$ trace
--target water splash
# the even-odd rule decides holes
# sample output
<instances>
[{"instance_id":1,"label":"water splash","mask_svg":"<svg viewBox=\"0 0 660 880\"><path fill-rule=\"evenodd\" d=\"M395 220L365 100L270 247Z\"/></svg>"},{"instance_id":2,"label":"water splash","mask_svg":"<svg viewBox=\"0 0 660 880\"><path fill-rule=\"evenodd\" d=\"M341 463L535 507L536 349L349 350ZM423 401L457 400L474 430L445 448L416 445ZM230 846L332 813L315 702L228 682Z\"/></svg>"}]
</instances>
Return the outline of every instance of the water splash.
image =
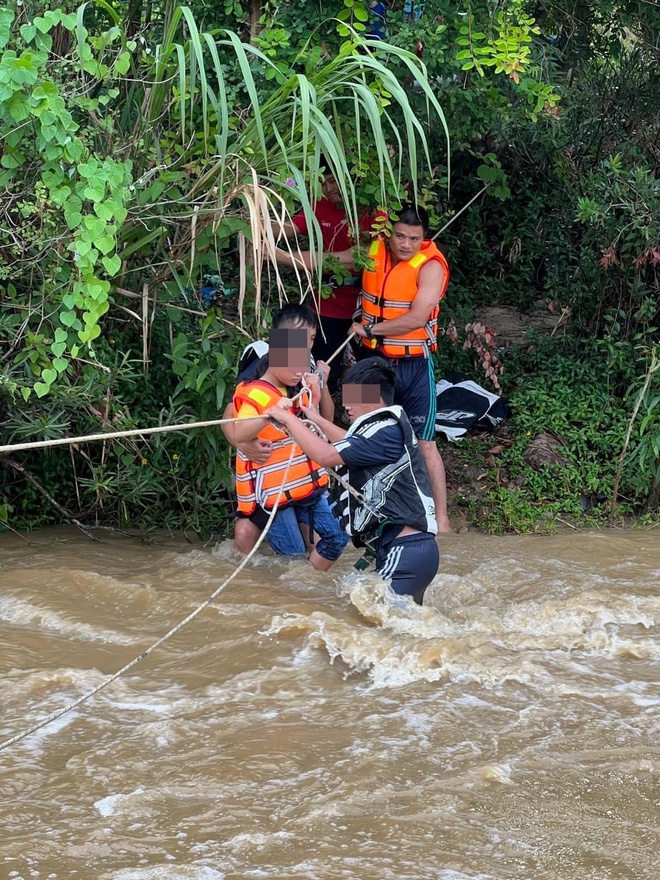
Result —
<instances>
[{"instance_id":1,"label":"water splash","mask_svg":"<svg viewBox=\"0 0 660 880\"><path fill-rule=\"evenodd\" d=\"M624 595L592 590L561 598L517 602L491 593L486 601L474 601L481 588L462 579L441 577L441 589L430 589L431 603L419 608L410 598L397 596L376 575L349 575L339 585L340 594L346 596L368 626L324 612L275 616L265 634L302 633L308 646L325 649L332 663L340 659L346 674L365 672L376 687L401 686L419 680L434 682L470 680L491 686L505 681L542 682L549 679L548 662L574 653L599 658L660 659L660 646L650 631L660 616L660 598ZM445 601L442 590L452 589L471 600L456 608L453 600Z\"/></svg>"}]
</instances>

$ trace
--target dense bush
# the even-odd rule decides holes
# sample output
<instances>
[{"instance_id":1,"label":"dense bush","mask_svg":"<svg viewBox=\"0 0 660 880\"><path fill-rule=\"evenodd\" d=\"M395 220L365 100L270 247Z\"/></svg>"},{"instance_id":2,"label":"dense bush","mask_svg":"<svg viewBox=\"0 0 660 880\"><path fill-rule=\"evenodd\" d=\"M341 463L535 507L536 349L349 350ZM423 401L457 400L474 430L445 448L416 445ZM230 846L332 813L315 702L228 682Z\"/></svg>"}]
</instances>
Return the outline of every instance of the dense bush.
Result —
<instances>
[{"instance_id":1,"label":"dense bush","mask_svg":"<svg viewBox=\"0 0 660 880\"><path fill-rule=\"evenodd\" d=\"M531 528L544 504L548 517L604 514L615 494L629 512L657 506L660 481L660 373L657 369L660 239L657 129L660 25L651 4L528 4L426 0L421 19L407 13L400 1L388 3L387 46L359 43L369 28L368 4L360 0L191 4L131 2L49 8L29 3L0 9L0 181L4 191L0 229L0 415L2 443L218 418L224 407L244 337L263 333L269 310L284 296L299 297L299 285L269 268L268 215L293 208L295 191L306 211L318 185L318 155L322 148L332 161L354 223L362 203L394 206L407 192L424 200L449 254L453 279L441 316L447 339L438 358L438 373L461 369L488 385L487 366L513 404L512 444L502 456L510 486L492 484L491 513L475 512L489 526ZM0 518L21 529L75 515L82 522L211 530L226 523L230 480L229 452L217 428L6 455L1 460ZM567 316L566 340L505 353L473 324L481 306L498 303L528 310L541 299ZM533 472L521 457L528 439L545 430L562 438L565 468ZM211 278L212 297L201 295Z\"/></svg>"}]
</instances>

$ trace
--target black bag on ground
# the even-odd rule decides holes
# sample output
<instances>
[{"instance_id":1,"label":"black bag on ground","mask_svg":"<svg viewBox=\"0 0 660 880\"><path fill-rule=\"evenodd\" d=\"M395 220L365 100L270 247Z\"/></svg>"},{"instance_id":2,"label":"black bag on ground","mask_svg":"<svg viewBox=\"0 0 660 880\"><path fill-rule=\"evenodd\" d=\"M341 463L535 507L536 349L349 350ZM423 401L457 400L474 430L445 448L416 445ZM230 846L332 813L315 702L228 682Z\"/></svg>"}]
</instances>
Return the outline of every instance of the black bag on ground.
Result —
<instances>
[{"instance_id":1,"label":"black bag on ground","mask_svg":"<svg viewBox=\"0 0 660 880\"><path fill-rule=\"evenodd\" d=\"M455 373L436 383L436 433L444 433L449 440L454 441L460 440L471 430L477 428L491 431L503 421L510 413L508 398L498 396L486 390L460 373Z\"/></svg>"}]
</instances>

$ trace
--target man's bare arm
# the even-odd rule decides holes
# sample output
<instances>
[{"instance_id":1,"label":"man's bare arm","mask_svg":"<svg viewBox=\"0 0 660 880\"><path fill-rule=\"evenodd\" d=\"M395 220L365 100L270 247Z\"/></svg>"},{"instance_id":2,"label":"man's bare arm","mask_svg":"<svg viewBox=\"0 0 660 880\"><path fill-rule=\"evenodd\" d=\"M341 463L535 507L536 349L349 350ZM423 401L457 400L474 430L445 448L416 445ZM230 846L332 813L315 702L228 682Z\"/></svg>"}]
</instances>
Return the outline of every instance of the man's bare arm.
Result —
<instances>
[{"instance_id":1,"label":"man's bare arm","mask_svg":"<svg viewBox=\"0 0 660 880\"><path fill-rule=\"evenodd\" d=\"M276 248L276 254L277 262L284 265L297 266L311 271L317 268L318 262L318 254L314 251L302 251L293 249L293 253L281 248ZM329 260L336 260L343 268L356 269L353 248L347 250L334 253L326 252L322 254L322 264Z\"/></svg>"},{"instance_id":2,"label":"man's bare arm","mask_svg":"<svg viewBox=\"0 0 660 880\"><path fill-rule=\"evenodd\" d=\"M288 239L296 237L301 234L293 222L289 220L281 222L278 220L273 220L271 223L271 230L276 241L283 237Z\"/></svg>"},{"instance_id":3,"label":"man's bare arm","mask_svg":"<svg viewBox=\"0 0 660 880\"><path fill-rule=\"evenodd\" d=\"M333 445L315 434L296 416L289 410L285 410L279 405L267 411L270 416L285 426L295 441L309 458L324 467L336 467L343 464L343 460ZM316 413L314 420L317 423L326 421Z\"/></svg>"},{"instance_id":4,"label":"man's bare arm","mask_svg":"<svg viewBox=\"0 0 660 880\"><path fill-rule=\"evenodd\" d=\"M226 439L231 446L238 449L247 458L256 464L263 464L268 460L272 453L271 443L258 437L250 441L237 442L235 428L237 422L229 421L221 425L221 429ZM229 403L223 413L223 419L229 420L233 418L233 404Z\"/></svg>"},{"instance_id":5,"label":"man's bare arm","mask_svg":"<svg viewBox=\"0 0 660 880\"><path fill-rule=\"evenodd\" d=\"M321 413L315 412L311 409L307 408L303 408L306 417L320 428L327 437L329 441L333 443L344 438L346 434L346 430L334 424L332 420L325 417Z\"/></svg>"},{"instance_id":6,"label":"man's bare arm","mask_svg":"<svg viewBox=\"0 0 660 880\"><path fill-rule=\"evenodd\" d=\"M316 365L318 370L322 373L323 377L319 410L322 417L331 422L334 420L335 408L334 402L328 388L328 381L330 370L330 366L323 361L318 361Z\"/></svg>"}]
</instances>

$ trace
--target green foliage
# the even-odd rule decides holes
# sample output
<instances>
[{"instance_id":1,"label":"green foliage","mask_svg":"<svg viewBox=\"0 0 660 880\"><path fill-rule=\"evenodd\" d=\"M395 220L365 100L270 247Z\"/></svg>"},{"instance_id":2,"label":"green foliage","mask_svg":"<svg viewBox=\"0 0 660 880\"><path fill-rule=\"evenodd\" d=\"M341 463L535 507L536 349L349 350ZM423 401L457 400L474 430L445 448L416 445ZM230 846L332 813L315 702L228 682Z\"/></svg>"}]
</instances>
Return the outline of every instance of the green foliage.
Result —
<instances>
[{"instance_id":1,"label":"green foliage","mask_svg":"<svg viewBox=\"0 0 660 880\"><path fill-rule=\"evenodd\" d=\"M649 384L636 424L637 444L625 458L621 482L617 482L618 464L626 446L626 435L639 385L637 381L624 399L600 380L598 346L584 349L579 363L571 346L561 349L540 345L530 354L520 353L519 362L510 361L507 393L514 413L506 423L510 441L504 444L491 462L485 491L478 501L470 502L471 513L480 526L490 531L543 532L552 531L560 521L586 525L597 525L608 521L611 515L610 503L616 486L620 511L630 514L639 513L660 485L658 467L660 460L657 425L660 408L660 396L657 384ZM466 440L467 446L481 461L492 443ZM540 453L530 457L530 450L540 442Z\"/></svg>"},{"instance_id":2,"label":"green foliage","mask_svg":"<svg viewBox=\"0 0 660 880\"><path fill-rule=\"evenodd\" d=\"M521 534L553 534L556 530L555 516L561 512L561 505L554 503L546 504L542 507L532 501L524 490L512 486L491 488L485 492L482 500L478 503L474 501L470 502L469 507L472 516L486 532L493 534L504 534L510 532Z\"/></svg>"},{"instance_id":3,"label":"green foliage","mask_svg":"<svg viewBox=\"0 0 660 880\"><path fill-rule=\"evenodd\" d=\"M618 153L601 162L589 175L584 185L590 196L578 198L576 216L586 229L581 243L583 250L594 255L600 253L598 264L602 281L601 304L596 313L592 311L592 295L576 302L585 323L597 334L609 323L608 335L633 344L656 338L660 321L660 284L656 267L660 260L660 182L651 170L629 156Z\"/></svg>"},{"instance_id":4,"label":"green foliage","mask_svg":"<svg viewBox=\"0 0 660 880\"><path fill-rule=\"evenodd\" d=\"M338 21L342 23L337 26L337 33L342 37L349 37L352 32L360 34L365 32L367 28L366 24L369 20L368 3L363 2L363 0L343 0L343 8L338 12L337 17Z\"/></svg>"},{"instance_id":5,"label":"green foliage","mask_svg":"<svg viewBox=\"0 0 660 880\"><path fill-rule=\"evenodd\" d=\"M7 195L13 235L0 250L0 279L7 281L7 297L15 300L28 287L53 290L52 298L57 305L51 333L34 342L26 379L35 379L20 388L25 399L47 395L58 378L70 370L70 357L76 358L84 347L93 353L91 343L101 334L100 320L107 311L111 277L117 274L122 264L116 253L118 226L125 221L131 162L95 156L93 136L75 118L77 111L97 110L109 97L108 92L89 99L90 80L105 79L107 89L114 77L113 69L95 60L81 14L67 14L58 8L25 21L25 13L15 19L11 10L4 9L1 45L4 49L0 62L0 134L4 143L0 183ZM51 59L55 36L69 47L54 79ZM126 72L121 59L119 54L112 68ZM29 278L25 278L25 262L30 264Z\"/></svg>"},{"instance_id":6,"label":"green foliage","mask_svg":"<svg viewBox=\"0 0 660 880\"><path fill-rule=\"evenodd\" d=\"M274 259L269 219L294 210L294 194L308 218L312 248L320 243L320 229L310 207L320 190L319 155L328 156L354 228L364 200L398 201L405 180L416 186L419 169L429 162L425 126L445 127L441 108L429 84L423 86L426 113L411 107L406 90L389 68L392 56L421 81L423 72L413 53L358 41L366 12L356 0L347 18L332 25L337 50L331 57L318 46L303 54L300 45L287 56L288 30L283 27L249 45L223 26L232 15L247 21L244 6L150 7L130 4L130 19L122 19L123 9L103 3L36 13L30 4L0 11L0 135L3 141L0 175L5 194L0 235L0 283L4 292L0 323L3 372L0 384L0 406L11 400L12 415L3 426L4 439L82 434L175 419L216 419L233 380L235 321L249 323L260 314L262 293L271 300L265 266ZM91 518L169 524L204 523L228 502L226 487L220 503L212 496L216 485L229 486L228 453L217 429L169 439L150 439L146 453L137 442L82 448L74 455L63 449L25 456L26 468L66 507ZM239 314L226 321L219 309L205 317L198 291L206 273L221 275L239 292ZM43 497L32 483L14 509L17 522L43 522L59 514L43 511ZM286 292L277 268L271 275L275 300ZM398 142L402 154L394 162L387 143ZM16 469L11 472L12 487L21 482ZM176 475L176 500L168 494ZM349 25L348 40L336 33Z\"/></svg>"},{"instance_id":7,"label":"green foliage","mask_svg":"<svg viewBox=\"0 0 660 880\"><path fill-rule=\"evenodd\" d=\"M533 76L534 68L531 43L541 33L533 18L526 13L524 3L517 0L494 12L489 11L488 17L481 9L482 22L477 22L470 3L463 23L458 29L457 46L461 47L454 57L463 71L475 71L483 78L488 68L492 69L494 74L505 74L516 84L521 95L525 97L531 119L536 120L542 111L550 111L557 104L559 97L550 84L544 83ZM480 25L486 22L488 33L480 29Z\"/></svg>"},{"instance_id":8,"label":"green foliage","mask_svg":"<svg viewBox=\"0 0 660 880\"><path fill-rule=\"evenodd\" d=\"M657 495L660 485L660 347L656 344L650 352L648 371L642 382L642 377L637 378L629 390L628 399L637 398L633 415L638 422L633 424L635 441L632 452L626 460L626 471L630 482L633 486L637 495L643 497Z\"/></svg>"},{"instance_id":9,"label":"green foliage","mask_svg":"<svg viewBox=\"0 0 660 880\"><path fill-rule=\"evenodd\" d=\"M272 245L263 239L268 217L293 208L292 190L284 181L292 176L309 221L313 247L321 235L310 205L319 188L318 160L321 149L330 159L354 227L358 216L355 184L345 158L348 147L359 163L365 151L380 170L380 202L400 193L403 166L414 184L426 147L424 129L404 90L385 64L385 52L376 44L363 54L354 40L344 42L335 58L317 58L304 74L270 58L284 40L284 29L265 48L244 44L230 31L200 32L191 8L172 7L160 43L138 45L113 12L110 27L85 4L74 14L55 9L32 19L24 8L18 18L4 14L4 49L0 63L0 133L5 143L0 180L10 194L5 214L12 232L0 241L0 278L17 310L29 309L28 322L19 324L31 353L20 352L23 397L48 395L56 381L73 379L71 359L97 359L94 345L111 302L112 285L133 291L147 288L147 296L172 279L182 288L194 279L210 252L217 258L238 235L252 239L256 309L260 298L259 281L265 260L272 256ZM402 166L391 162L384 132L405 143L409 161ZM445 123L434 92L426 85L428 112ZM400 63L419 73L415 57L398 49ZM241 298L248 294L248 274L240 271ZM395 123L385 106L400 110ZM41 330L31 338L31 325ZM44 310L50 317L42 328Z\"/></svg>"},{"instance_id":10,"label":"green foliage","mask_svg":"<svg viewBox=\"0 0 660 880\"><path fill-rule=\"evenodd\" d=\"M443 339L436 366L440 375L459 369L483 383L483 366L501 360L505 373L495 375L514 405L513 444L496 458L508 485L491 473L481 520L494 530L547 531L558 517L584 523L583 505L595 522L611 493L625 436L657 340L660 248L657 121L659 19L652 4L575 4L426 0L421 19L405 16L399 3L387 9L386 42L367 41L368 0L286 0L282 3L194 0L191 5L96 2L79 7L65 0L54 10L23 4L0 9L0 179L4 193L0 229L0 417L4 442L218 418L231 389L242 324L250 335L261 332L260 316L283 295L299 298L308 280L292 283L272 269L268 218L301 208L308 216L311 249L319 249L320 231L310 211L320 187L318 156L324 151L339 182L353 229L364 206L396 207L403 198L416 195L428 208L438 230L476 197L443 234L453 274L441 322L459 344ZM20 462L64 507L89 521L211 530L223 522L231 496L230 456L218 429L21 454ZM536 340L529 350L465 349L466 327L478 327L480 307L500 302L524 310L541 301L568 317L567 339ZM635 512L658 498L658 376L654 374L643 395L622 466L620 497ZM15 527L58 521L59 515L20 473L0 461L5 482L0 502L0 521ZM561 437L565 465L531 468L522 456L530 441L543 430ZM239 308L229 309L230 296L208 311L198 291L209 273L240 292Z\"/></svg>"}]
</instances>

